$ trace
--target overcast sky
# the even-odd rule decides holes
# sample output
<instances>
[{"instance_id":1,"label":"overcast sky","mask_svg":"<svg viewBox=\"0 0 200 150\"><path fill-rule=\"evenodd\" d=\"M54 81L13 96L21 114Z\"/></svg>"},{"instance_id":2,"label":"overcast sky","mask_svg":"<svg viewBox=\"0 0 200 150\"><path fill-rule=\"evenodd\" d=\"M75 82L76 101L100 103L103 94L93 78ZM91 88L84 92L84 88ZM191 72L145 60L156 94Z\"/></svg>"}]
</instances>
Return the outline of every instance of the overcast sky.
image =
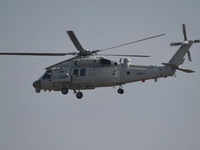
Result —
<instances>
[{"instance_id":1,"label":"overcast sky","mask_svg":"<svg viewBox=\"0 0 200 150\"><path fill-rule=\"evenodd\" d=\"M159 79L156 83L152 80L124 85L125 94L121 95L117 94L117 88L100 88L93 90L83 91L84 97L79 101L71 90L68 95L63 95L59 92L47 92L35 93L32 83L44 73L46 67L71 57L44 57L0 56L0 150L7 150L56 150L170 150L200 150L200 144L200 65L200 44L194 44L191 48L192 62L185 61L182 67L191 69L197 72L190 74L177 71L177 78L173 77ZM84 48L89 49L101 49L159 34L166 33L165 36L120 48L114 49L105 53L126 54L138 54L151 55L151 58L132 58L132 64L159 65L169 61L179 47L170 47L170 42L183 42L182 23L186 24L188 39L200 39L200 23L199 19L200 11L200 0L167 0L163 1L157 0L98 0L79 0L0 0L0 52L72 52L76 50L66 33L67 30L73 30ZM108 57L119 62L119 57Z\"/></svg>"}]
</instances>

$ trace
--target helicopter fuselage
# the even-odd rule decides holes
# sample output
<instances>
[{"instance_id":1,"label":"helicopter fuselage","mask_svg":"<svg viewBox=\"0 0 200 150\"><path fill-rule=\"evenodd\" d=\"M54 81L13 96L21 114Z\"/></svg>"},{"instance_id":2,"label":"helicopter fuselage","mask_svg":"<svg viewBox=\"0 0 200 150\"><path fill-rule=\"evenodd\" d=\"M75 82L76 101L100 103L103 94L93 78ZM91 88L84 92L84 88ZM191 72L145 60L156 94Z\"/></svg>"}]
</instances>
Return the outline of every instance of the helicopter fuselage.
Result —
<instances>
[{"instance_id":1,"label":"helicopter fuselage","mask_svg":"<svg viewBox=\"0 0 200 150\"><path fill-rule=\"evenodd\" d=\"M102 58L84 58L78 59L63 64L57 68L52 68L46 71L45 73L39 80L35 81L33 85L38 93L42 90L46 91L47 90L62 91L63 87L74 91L81 90L94 89L98 87L121 86L121 85L132 82L143 81L150 79L155 79L157 82L157 78L171 76L175 73L175 70L170 67L166 66L150 66L132 65L130 58L125 58L123 63L117 63L117 62Z\"/></svg>"}]
</instances>

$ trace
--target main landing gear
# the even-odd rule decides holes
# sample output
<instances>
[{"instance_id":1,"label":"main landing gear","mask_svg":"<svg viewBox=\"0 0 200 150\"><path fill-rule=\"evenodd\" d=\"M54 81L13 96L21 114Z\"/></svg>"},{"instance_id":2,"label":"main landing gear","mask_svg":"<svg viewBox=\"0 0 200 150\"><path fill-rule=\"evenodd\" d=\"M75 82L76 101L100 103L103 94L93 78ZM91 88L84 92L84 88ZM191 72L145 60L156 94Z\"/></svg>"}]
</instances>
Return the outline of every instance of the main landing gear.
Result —
<instances>
[{"instance_id":1,"label":"main landing gear","mask_svg":"<svg viewBox=\"0 0 200 150\"><path fill-rule=\"evenodd\" d=\"M75 93L77 98L80 99L83 97L83 94L79 89L78 93L75 89L74 92ZM69 89L67 87L63 87L61 90L61 93L65 95L68 94Z\"/></svg>"},{"instance_id":2,"label":"main landing gear","mask_svg":"<svg viewBox=\"0 0 200 150\"><path fill-rule=\"evenodd\" d=\"M68 94L68 90L69 92L68 88L64 87L63 89L62 87L61 93L65 95Z\"/></svg>"},{"instance_id":3,"label":"main landing gear","mask_svg":"<svg viewBox=\"0 0 200 150\"><path fill-rule=\"evenodd\" d=\"M76 94L76 96L79 100L80 99L83 97L83 93L80 91L79 90Z\"/></svg>"}]
</instances>

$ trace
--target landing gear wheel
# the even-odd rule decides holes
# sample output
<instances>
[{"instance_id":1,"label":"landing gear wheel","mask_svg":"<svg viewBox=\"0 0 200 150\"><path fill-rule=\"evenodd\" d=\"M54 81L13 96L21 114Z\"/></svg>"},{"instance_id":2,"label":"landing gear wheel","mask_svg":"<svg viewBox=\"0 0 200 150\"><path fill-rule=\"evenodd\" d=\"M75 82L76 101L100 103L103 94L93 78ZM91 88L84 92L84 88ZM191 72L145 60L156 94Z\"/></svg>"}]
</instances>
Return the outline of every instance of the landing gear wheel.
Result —
<instances>
[{"instance_id":1,"label":"landing gear wheel","mask_svg":"<svg viewBox=\"0 0 200 150\"><path fill-rule=\"evenodd\" d=\"M120 88L116 91L120 94L123 94L124 92L124 90Z\"/></svg>"},{"instance_id":2,"label":"landing gear wheel","mask_svg":"<svg viewBox=\"0 0 200 150\"><path fill-rule=\"evenodd\" d=\"M79 92L76 93L76 97L79 99L81 99L83 97L83 93L79 91Z\"/></svg>"},{"instance_id":3,"label":"landing gear wheel","mask_svg":"<svg viewBox=\"0 0 200 150\"><path fill-rule=\"evenodd\" d=\"M65 95L68 93L68 88L64 87L63 89L62 87L61 93Z\"/></svg>"}]
</instances>

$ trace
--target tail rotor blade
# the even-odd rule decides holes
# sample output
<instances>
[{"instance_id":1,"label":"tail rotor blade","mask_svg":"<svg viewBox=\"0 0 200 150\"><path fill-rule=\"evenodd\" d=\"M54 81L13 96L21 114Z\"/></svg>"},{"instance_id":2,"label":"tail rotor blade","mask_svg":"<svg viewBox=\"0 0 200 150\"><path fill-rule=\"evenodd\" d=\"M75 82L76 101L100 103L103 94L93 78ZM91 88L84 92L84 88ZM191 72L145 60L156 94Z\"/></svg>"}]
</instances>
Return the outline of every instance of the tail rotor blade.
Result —
<instances>
[{"instance_id":1,"label":"tail rotor blade","mask_svg":"<svg viewBox=\"0 0 200 150\"><path fill-rule=\"evenodd\" d=\"M196 43L200 43L200 40L195 40L192 42Z\"/></svg>"},{"instance_id":2,"label":"tail rotor blade","mask_svg":"<svg viewBox=\"0 0 200 150\"><path fill-rule=\"evenodd\" d=\"M189 50L188 52L188 60L191 61L192 61L191 55Z\"/></svg>"},{"instance_id":3,"label":"tail rotor blade","mask_svg":"<svg viewBox=\"0 0 200 150\"><path fill-rule=\"evenodd\" d=\"M187 41L186 28L185 24L182 24L183 33L184 37L184 40Z\"/></svg>"},{"instance_id":4,"label":"tail rotor blade","mask_svg":"<svg viewBox=\"0 0 200 150\"><path fill-rule=\"evenodd\" d=\"M171 43L170 46L178 46L182 44L181 42L176 42L178 43Z\"/></svg>"}]
</instances>

